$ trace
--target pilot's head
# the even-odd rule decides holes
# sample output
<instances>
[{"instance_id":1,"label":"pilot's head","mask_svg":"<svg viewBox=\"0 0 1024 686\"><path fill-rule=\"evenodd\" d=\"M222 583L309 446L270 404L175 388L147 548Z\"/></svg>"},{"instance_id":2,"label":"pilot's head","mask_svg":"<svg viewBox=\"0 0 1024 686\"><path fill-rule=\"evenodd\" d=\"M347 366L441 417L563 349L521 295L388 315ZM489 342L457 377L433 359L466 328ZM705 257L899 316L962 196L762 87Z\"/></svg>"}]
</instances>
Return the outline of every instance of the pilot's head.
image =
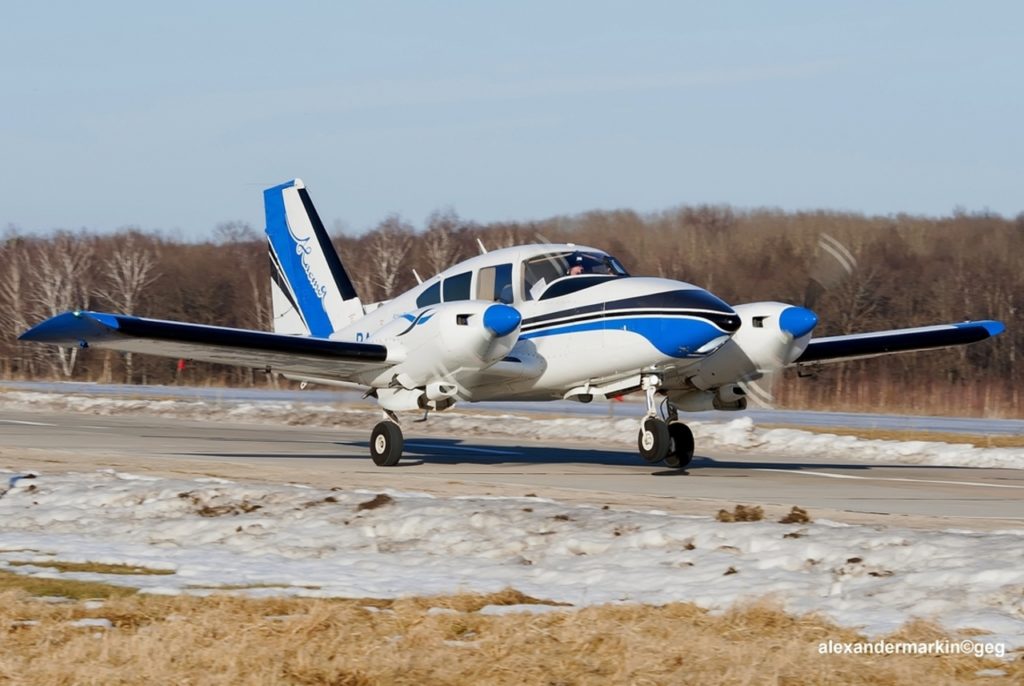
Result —
<instances>
[{"instance_id":1,"label":"pilot's head","mask_svg":"<svg viewBox=\"0 0 1024 686\"><path fill-rule=\"evenodd\" d=\"M583 254L579 252L573 252L568 258L567 275L576 275L584 273L585 269L585 259Z\"/></svg>"}]
</instances>

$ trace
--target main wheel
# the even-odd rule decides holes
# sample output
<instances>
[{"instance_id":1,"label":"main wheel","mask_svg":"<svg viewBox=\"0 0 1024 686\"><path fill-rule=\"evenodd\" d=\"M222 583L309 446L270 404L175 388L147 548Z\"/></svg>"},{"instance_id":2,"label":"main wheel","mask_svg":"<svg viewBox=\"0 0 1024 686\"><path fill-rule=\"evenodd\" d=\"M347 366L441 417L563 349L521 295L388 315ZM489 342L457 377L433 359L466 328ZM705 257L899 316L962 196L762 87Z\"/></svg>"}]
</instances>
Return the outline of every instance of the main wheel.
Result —
<instances>
[{"instance_id":1,"label":"main wheel","mask_svg":"<svg viewBox=\"0 0 1024 686\"><path fill-rule=\"evenodd\" d=\"M692 432L686 424L676 421L668 423L668 430L671 441L671 449L665 460L666 465L673 468L686 468L692 460L694 454L695 444Z\"/></svg>"},{"instance_id":2,"label":"main wheel","mask_svg":"<svg viewBox=\"0 0 1024 686\"><path fill-rule=\"evenodd\" d=\"M646 418L638 435L638 449L641 456L647 463L657 463L666 458L671 446L671 440L668 427L663 420L656 418Z\"/></svg>"},{"instance_id":3,"label":"main wheel","mask_svg":"<svg viewBox=\"0 0 1024 686\"><path fill-rule=\"evenodd\" d=\"M374 463L378 466L393 466L397 464L402 456L404 441L401 429L397 424L391 421L382 421L376 425L371 434L370 443L370 453Z\"/></svg>"}]
</instances>

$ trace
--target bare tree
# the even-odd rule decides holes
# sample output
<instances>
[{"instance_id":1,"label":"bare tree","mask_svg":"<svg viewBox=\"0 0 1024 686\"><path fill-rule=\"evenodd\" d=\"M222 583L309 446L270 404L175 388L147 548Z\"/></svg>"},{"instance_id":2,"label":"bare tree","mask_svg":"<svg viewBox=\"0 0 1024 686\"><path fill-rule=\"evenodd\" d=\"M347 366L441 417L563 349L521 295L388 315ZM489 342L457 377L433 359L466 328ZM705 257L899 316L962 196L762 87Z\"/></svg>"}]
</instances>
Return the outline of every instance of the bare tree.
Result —
<instances>
[{"instance_id":1,"label":"bare tree","mask_svg":"<svg viewBox=\"0 0 1024 686\"><path fill-rule=\"evenodd\" d=\"M243 290L247 291L250 302L243 304L243 312L239 318L239 325L262 330L269 330L271 326L269 271L267 264L266 237L245 222L234 221L219 224L214 231L216 241L223 245L230 245L237 261L239 271L245 278L245 285L239 284L239 298L244 299Z\"/></svg>"},{"instance_id":2,"label":"bare tree","mask_svg":"<svg viewBox=\"0 0 1024 686\"><path fill-rule=\"evenodd\" d=\"M34 253L38 281L33 300L46 316L53 316L69 310L89 307L91 291L90 285L93 256L93 244L82 236L74 236L67 232L60 232L52 240L39 243ZM65 377L71 377L78 357L79 348L54 348L60 373Z\"/></svg>"},{"instance_id":3,"label":"bare tree","mask_svg":"<svg viewBox=\"0 0 1024 686\"><path fill-rule=\"evenodd\" d=\"M261 240L261 235L250 224L240 221L232 221L218 224L214 230L215 242L222 244L240 243L256 241Z\"/></svg>"},{"instance_id":4,"label":"bare tree","mask_svg":"<svg viewBox=\"0 0 1024 686\"><path fill-rule=\"evenodd\" d=\"M112 254L103 261L104 284L95 290L95 294L108 302L115 310L125 314L135 314L144 290L158 277L155 271L155 257L151 249L141 244L136 233L130 232L120 239ZM133 380L133 355L128 351L125 355L125 382L130 384Z\"/></svg>"},{"instance_id":5,"label":"bare tree","mask_svg":"<svg viewBox=\"0 0 1024 686\"><path fill-rule=\"evenodd\" d=\"M453 234L459 225L459 219L453 210L449 209L432 212L427 221L427 229L421 241L423 255L433 274L439 273L456 262L460 255L460 248Z\"/></svg>"},{"instance_id":6,"label":"bare tree","mask_svg":"<svg viewBox=\"0 0 1024 686\"><path fill-rule=\"evenodd\" d=\"M18 366L17 360L24 362L26 355L33 359L39 352L39 346L32 346L29 351L24 350L22 345L16 342L16 337L29 327L29 315L26 304L26 295L28 291L28 270L25 257L25 239L13 231L8 231L0 248L0 329L11 342L11 348L16 360L8 359L6 366L9 371Z\"/></svg>"},{"instance_id":7,"label":"bare tree","mask_svg":"<svg viewBox=\"0 0 1024 686\"><path fill-rule=\"evenodd\" d=\"M401 219L398 215L391 215L380 224L371 235L369 242L369 269L374 275L374 281L381 290L381 297L385 299L392 297L400 276L399 272L412 245L412 227Z\"/></svg>"}]
</instances>

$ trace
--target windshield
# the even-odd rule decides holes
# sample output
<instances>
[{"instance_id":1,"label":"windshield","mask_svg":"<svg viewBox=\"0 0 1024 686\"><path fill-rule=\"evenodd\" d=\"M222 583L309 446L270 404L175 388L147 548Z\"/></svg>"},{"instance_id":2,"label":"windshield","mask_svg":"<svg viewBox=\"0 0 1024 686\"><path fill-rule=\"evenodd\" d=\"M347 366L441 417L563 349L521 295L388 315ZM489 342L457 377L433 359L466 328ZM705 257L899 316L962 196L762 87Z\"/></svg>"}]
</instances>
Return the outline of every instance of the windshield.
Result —
<instances>
[{"instance_id":1,"label":"windshield","mask_svg":"<svg viewBox=\"0 0 1024 686\"><path fill-rule=\"evenodd\" d=\"M615 258L605 254L581 251L562 251L537 256L524 262L524 292L527 299L536 299L547 285L560 278L581 275L603 275L617 277L628 276L627 272Z\"/></svg>"}]
</instances>

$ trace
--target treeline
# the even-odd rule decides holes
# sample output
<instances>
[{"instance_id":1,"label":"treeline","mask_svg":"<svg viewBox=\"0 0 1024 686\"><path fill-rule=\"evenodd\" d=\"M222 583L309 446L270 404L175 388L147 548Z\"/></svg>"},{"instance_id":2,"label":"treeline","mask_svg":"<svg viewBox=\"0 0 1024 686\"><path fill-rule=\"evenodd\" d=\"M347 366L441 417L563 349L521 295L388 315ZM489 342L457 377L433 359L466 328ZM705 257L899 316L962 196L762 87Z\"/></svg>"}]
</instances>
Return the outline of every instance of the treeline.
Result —
<instances>
[{"instance_id":1,"label":"treeline","mask_svg":"<svg viewBox=\"0 0 1024 686\"><path fill-rule=\"evenodd\" d=\"M820 235L826 233L844 243L858 259L854 274L819 297L813 306L821 319L816 336L985 318L1004 320L1009 330L995 340L950 350L896 356L829 366L811 379L784 374L774 390L778 406L1022 417L1020 356L1024 353L1024 335L1016 323L1024 302L1024 214L1014 219L960 212L939 219L904 215L878 217L832 212L739 211L725 206L696 206L643 215L630 211L599 211L541 221L476 224L448 211L436 212L419 228L393 216L361 236L339 235L334 240L365 303L386 298L415 285L413 270L426 277L478 252L477 240L489 248L547 240L597 246L615 255L634 275L655 275L691 281L734 303L762 300L802 301ZM188 242L134 230L109 234L58 232L46 237L24 235L10 228L0 242L0 378L48 378L145 383L275 384L261 372L191 362L182 369L174 360L90 350L64 350L16 341L16 335L41 319L71 309L84 308L248 328L270 329L269 269L263 233L239 222L219 226L210 242Z\"/></svg>"}]
</instances>

